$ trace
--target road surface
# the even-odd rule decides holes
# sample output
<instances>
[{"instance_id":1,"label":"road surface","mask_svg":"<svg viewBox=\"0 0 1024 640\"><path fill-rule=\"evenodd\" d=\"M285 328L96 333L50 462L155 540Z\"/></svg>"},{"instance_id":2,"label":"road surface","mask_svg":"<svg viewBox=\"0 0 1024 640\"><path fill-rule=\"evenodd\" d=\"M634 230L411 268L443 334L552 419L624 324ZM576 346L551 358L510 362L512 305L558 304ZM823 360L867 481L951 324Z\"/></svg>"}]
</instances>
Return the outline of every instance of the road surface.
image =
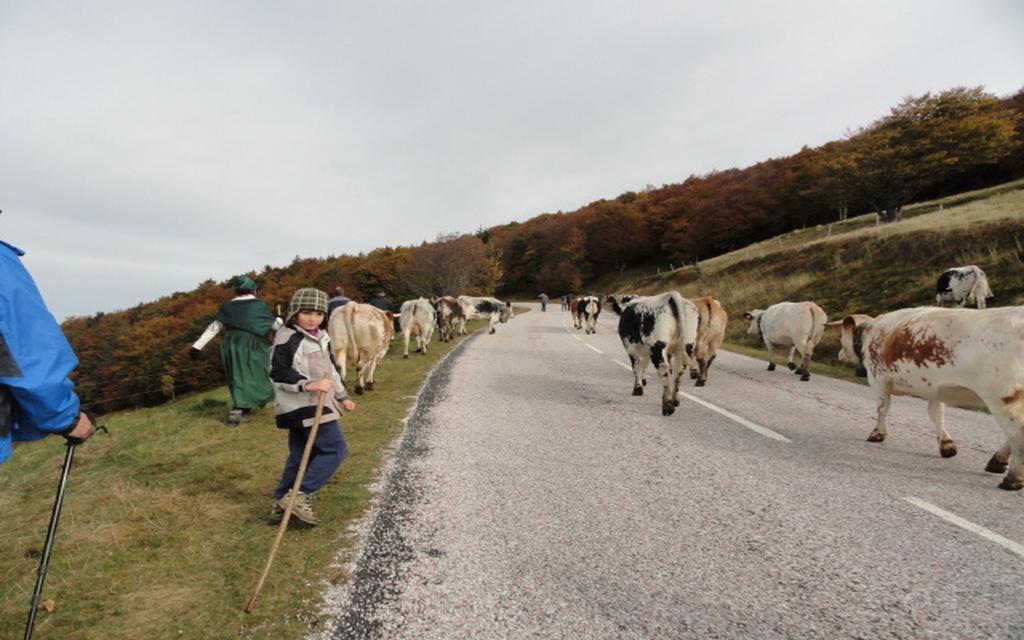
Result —
<instances>
[{"instance_id":1,"label":"road surface","mask_svg":"<svg viewBox=\"0 0 1024 640\"><path fill-rule=\"evenodd\" d=\"M660 416L660 384L652 372L645 397L631 396L632 380L611 313L601 318L597 335L584 336L555 305L543 313L536 309L464 344L434 374L393 457L377 509L363 527L364 543L350 586L331 596L332 623L318 638L446 639L547 638L1024 638L1024 496L996 489L1000 478L982 470L1003 436L987 414L948 408L947 427L961 449L958 456L943 460L922 400L894 398L887 442L875 445L864 441L874 424L874 398L867 387L817 376L804 383L783 367L768 373L763 361L725 352L713 363L707 388L696 388L685 378L680 408L671 417Z\"/></svg>"}]
</instances>

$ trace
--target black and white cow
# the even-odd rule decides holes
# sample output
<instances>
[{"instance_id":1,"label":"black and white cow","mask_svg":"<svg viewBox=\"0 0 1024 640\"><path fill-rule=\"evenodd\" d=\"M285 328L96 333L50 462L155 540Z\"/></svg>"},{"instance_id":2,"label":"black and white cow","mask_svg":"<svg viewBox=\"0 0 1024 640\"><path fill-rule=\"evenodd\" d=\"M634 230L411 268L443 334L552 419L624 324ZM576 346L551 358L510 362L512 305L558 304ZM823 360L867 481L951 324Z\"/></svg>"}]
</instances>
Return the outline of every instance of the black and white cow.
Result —
<instances>
[{"instance_id":1,"label":"black and white cow","mask_svg":"<svg viewBox=\"0 0 1024 640\"><path fill-rule=\"evenodd\" d=\"M579 314L585 330L585 334L595 334L598 317L601 311L601 303L599 297L593 295L583 296L578 305Z\"/></svg>"},{"instance_id":2,"label":"black and white cow","mask_svg":"<svg viewBox=\"0 0 1024 640\"><path fill-rule=\"evenodd\" d=\"M976 264L948 269L938 279L936 289L936 304L940 307L949 302L961 307L970 304L982 309L986 308L986 300L994 297L984 272Z\"/></svg>"},{"instance_id":3,"label":"black and white cow","mask_svg":"<svg viewBox=\"0 0 1024 640\"><path fill-rule=\"evenodd\" d=\"M659 295L636 298L623 307L613 300L613 310L619 314L618 333L632 365L634 376L633 395L642 395L648 361L654 364L663 383L662 414L666 416L671 415L678 404L677 397L680 379L686 368L696 366L692 356L696 339L699 316L697 308L677 292L671 291Z\"/></svg>"},{"instance_id":4,"label":"black and white cow","mask_svg":"<svg viewBox=\"0 0 1024 640\"><path fill-rule=\"evenodd\" d=\"M474 297L461 295L457 299L463 310L464 318L460 333L465 334L465 321L476 319L489 319L489 334L496 333L495 325L499 322L504 323L514 317L510 303L504 302L492 297Z\"/></svg>"},{"instance_id":5,"label":"black and white cow","mask_svg":"<svg viewBox=\"0 0 1024 640\"><path fill-rule=\"evenodd\" d=\"M415 336L417 344L417 352L425 354L436 326L436 311L429 301L424 297L404 302L400 308L399 323L404 339L404 347L403 358L408 358L410 337Z\"/></svg>"}]
</instances>

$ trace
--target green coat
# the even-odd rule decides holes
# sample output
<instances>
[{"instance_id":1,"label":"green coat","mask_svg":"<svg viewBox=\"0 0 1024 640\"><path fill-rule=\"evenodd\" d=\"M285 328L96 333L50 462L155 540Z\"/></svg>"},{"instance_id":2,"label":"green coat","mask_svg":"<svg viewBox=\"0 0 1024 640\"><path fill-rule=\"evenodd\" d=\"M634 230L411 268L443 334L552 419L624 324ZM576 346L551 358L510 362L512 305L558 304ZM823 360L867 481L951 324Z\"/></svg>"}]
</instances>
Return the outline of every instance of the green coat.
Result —
<instances>
[{"instance_id":1,"label":"green coat","mask_svg":"<svg viewBox=\"0 0 1024 640\"><path fill-rule=\"evenodd\" d=\"M276 319L263 302L257 299L252 298L241 300L233 300L223 305L215 318L225 326L225 332L220 345L221 358L234 407L241 409L261 407L274 400L274 393L269 377L269 350L266 335L271 329Z\"/></svg>"}]
</instances>

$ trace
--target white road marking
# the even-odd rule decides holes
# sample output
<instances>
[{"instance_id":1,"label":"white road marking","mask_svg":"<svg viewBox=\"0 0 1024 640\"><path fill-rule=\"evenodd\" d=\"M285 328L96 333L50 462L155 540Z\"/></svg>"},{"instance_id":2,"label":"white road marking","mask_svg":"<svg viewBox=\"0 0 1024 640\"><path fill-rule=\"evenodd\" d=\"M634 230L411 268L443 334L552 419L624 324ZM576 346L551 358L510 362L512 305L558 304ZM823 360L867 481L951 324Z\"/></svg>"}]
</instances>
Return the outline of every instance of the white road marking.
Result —
<instances>
[{"instance_id":1,"label":"white road marking","mask_svg":"<svg viewBox=\"0 0 1024 640\"><path fill-rule=\"evenodd\" d=\"M793 442L786 437L768 428L761 426L716 405L697 397L679 390L679 395L716 412L763 436L782 442Z\"/></svg>"},{"instance_id":2,"label":"white road marking","mask_svg":"<svg viewBox=\"0 0 1024 640\"><path fill-rule=\"evenodd\" d=\"M584 343L587 347L596 352L599 354L603 354L605 353L592 345L588 343Z\"/></svg>"},{"instance_id":3,"label":"white road marking","mask_svg":"<svg viewBox=\"0 0 1024 640\"><path fill-rule=\"evenodd\" d=\"M618 360L614 359L612 359L613 362L632 372L632 367L629 365Z\"/></svg>"},{"instance_id":4,"label":"white road marking","mask_svg":"<svg viewBox=\"0 0 1024 640\"><path fill-rule=\"evenodd\" d=\"M573 334L570 334L571 336L572 337L579 342L582 342L582 339L577 336Z\"/></svg>"},{"instance_id":5,"label":"white road marking","mask_svg":"<svg viewBox=\"0 0 1024 640\"><path fill-rule=\"evenodd\" d=\"M954 514L944 510L932 504L912 496L906 496L902 499L966 530L976 534L993 542L1020 556L1024 557L1024 546L1000 535L990 530L975 524Z\"/></svg>"}]
</instances>

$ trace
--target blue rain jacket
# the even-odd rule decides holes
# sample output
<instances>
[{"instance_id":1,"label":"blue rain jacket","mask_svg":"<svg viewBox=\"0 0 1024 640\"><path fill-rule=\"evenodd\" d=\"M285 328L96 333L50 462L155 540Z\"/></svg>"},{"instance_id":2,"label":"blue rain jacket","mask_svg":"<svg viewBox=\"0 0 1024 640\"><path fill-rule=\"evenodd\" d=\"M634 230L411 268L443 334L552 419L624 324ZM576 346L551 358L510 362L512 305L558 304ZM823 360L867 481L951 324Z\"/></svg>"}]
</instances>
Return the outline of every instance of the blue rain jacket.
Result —
<instances>
[{"instance_id":1,"label":"blue rain jacket","mask_svg":"<svg viewBox=\"0 0 1024 640\"><path fill-rule=\"evenodd\" d=\"M0 240L0 464L12 455L12 441L38 440L50 434L68 432L78 420L80 403L68 376L76 368L78 361L55 319L46 307L32 278L21 263L20 257L24 252Z\"/></svg>"}]
</instances>

